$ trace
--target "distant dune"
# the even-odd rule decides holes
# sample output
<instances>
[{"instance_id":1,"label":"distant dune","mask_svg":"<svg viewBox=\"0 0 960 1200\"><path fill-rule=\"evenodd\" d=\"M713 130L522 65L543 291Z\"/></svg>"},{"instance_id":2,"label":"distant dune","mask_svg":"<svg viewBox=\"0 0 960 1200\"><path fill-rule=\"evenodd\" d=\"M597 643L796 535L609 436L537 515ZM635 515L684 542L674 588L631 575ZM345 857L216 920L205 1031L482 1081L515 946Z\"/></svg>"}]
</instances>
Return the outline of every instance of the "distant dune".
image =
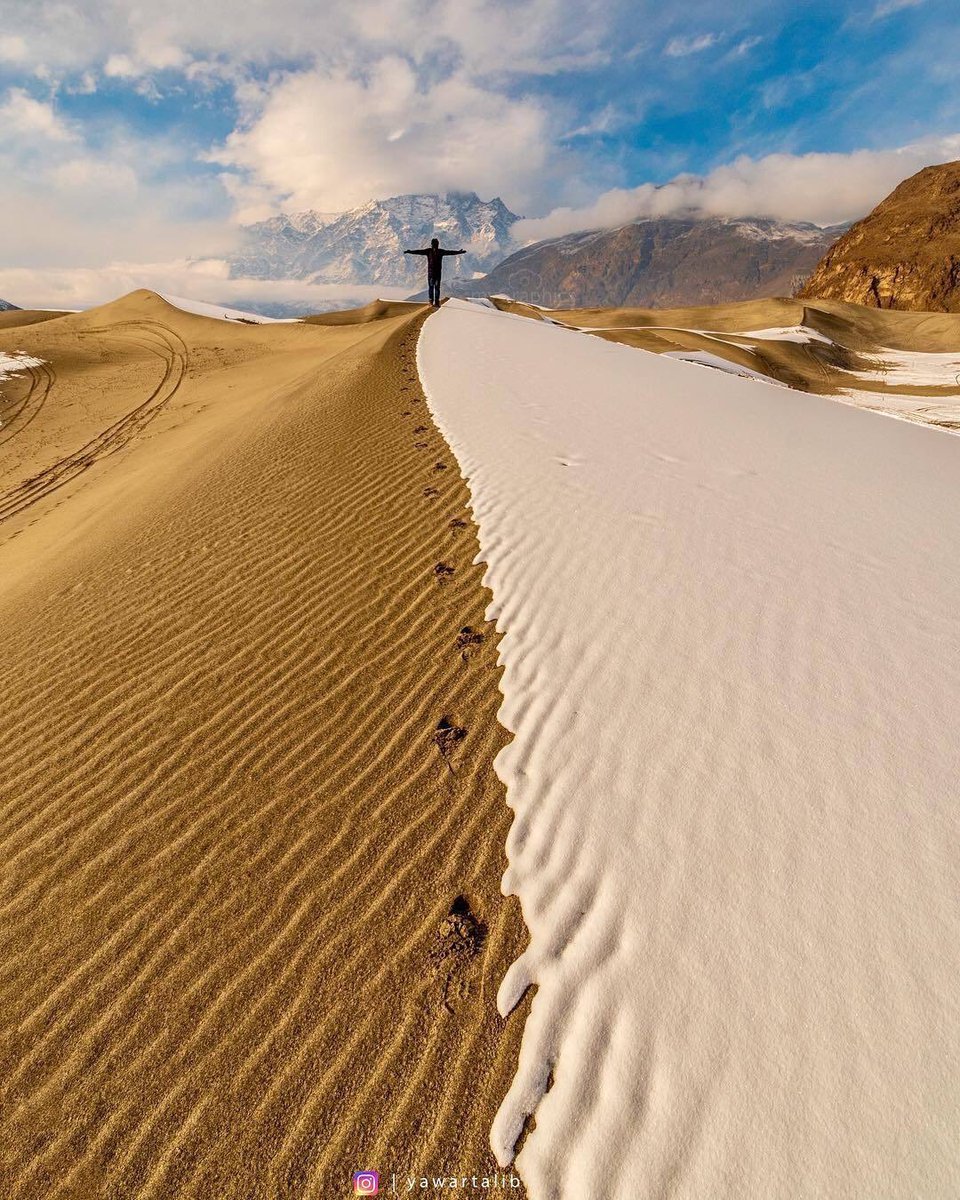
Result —
<instances>
[{"instance_id":1,"label":"distant dune","mask_svg":"<svg viewBox=\"0 0 960 1200\"><path fill-rule=\"evenodd\" d=\"M960 315L882 311L837 301L806 302L786 299L761 299L726 305L666 309L622 308L544 310L496 296L492 301L497 308L536 319L565 324L604 339L777 382L813 394L832 396L853 404L945 428L960 429Z\"/></svg>"}]
</instances>

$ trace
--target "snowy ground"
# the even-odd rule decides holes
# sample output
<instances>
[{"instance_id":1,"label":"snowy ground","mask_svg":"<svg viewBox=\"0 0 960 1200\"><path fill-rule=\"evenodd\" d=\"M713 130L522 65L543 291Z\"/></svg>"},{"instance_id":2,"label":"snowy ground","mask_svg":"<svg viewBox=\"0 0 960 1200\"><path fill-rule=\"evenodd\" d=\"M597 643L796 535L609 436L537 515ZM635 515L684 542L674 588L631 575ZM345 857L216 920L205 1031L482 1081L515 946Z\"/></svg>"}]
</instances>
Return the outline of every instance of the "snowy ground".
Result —
<instances>
[{"instance_id":1,"label":"snowy ground","mask_svg":"<svg viewBox=\"0 0 960 1200\"><path fill-rule=\"evenodd\" d=\"M957 1099L960 1078L958 789L960 741L960 438L824 399L688 364L453 300L425 323L418 355L431 406L469 481L505 664L501 720L516 736L496 761L514 812L504 889L519 894L532 942L499 991L504 1013L535 983L517 1076L491 1132L496 1154L506 1163L529 1112L537 1119L516 1161L533 1200L625 1200L640 1196L760 1200L960 1195Z\"/></svg>"},{"instance_id":2,"label":"snowy ground","mask_svg":"<svg viewBox=\"0 0 960 1200\"><path fill-rule=\"evenodd\" d=\"M858 378L866 382L881 382L889 386L928 386L950 388L960 387L960 353L935 353L902 351L883 349L876 355L861 355L875 364L872 370L851 372Z\"/></svg>"},{"instance_id":3,"label":"snowy ground","mask_svg":"<svg viewBox=\"0 0 960 1200\"><path fill-rule=\"evenodd\" d=\"M32 357L23 352L16 352L12 354L0 353L0 380L20 373L25 369L42 365L43 360Z\"/></svg>"}]
</instances>

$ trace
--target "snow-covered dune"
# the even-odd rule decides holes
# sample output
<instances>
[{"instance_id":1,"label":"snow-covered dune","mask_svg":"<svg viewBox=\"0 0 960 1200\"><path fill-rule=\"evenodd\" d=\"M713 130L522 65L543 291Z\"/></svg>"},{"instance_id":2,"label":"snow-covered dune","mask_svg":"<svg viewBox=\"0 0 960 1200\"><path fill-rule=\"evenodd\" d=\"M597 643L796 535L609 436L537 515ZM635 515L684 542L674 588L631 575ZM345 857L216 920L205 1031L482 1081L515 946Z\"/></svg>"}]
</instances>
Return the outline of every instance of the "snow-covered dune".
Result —
<instances>
[{"instance_id":1,"label":"snow-covered dune","mask_svg":"<svg viewBox=\"0 0 960 1200\"><path fill-rule=\"evenodd\" d=\"M505 665L501 720L516 736L496 761L515 815L503 888L519 894L532 941L503 982L498 1003L507 1012L530 983L537 986L516 1077L491 1134L500 1161L508 1162L529 1112L537 1116L517 1161L533 1200L625 1200L639 1196L759 1198L938 1197L959 1194L960 978L960 808L960 438L789 390L716 372L455 300L425 322L418 358L432 409L469 479Z\"/></svg>"},{"instance_id":2,"label":"snow-covered dune","mask_svg":"<svg viewBox=\"0 0 960 1200\"><path fill-rule=\"evenodd\" d=\"M163 292L156 292L166 302L188 313L229 321L236 321L255 324L287 323L297 318L275 318L232 308L168 294Z\"/></svg>"}]
</instances>

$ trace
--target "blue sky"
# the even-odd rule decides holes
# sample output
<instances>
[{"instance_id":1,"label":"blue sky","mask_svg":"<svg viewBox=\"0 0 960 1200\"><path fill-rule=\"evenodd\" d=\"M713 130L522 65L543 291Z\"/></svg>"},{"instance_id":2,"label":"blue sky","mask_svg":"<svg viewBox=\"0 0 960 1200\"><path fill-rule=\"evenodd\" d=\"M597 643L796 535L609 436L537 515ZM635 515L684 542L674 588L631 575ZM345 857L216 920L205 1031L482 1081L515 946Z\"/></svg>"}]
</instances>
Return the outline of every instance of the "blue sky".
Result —
<instances>
[{"instance_id":1,"label":"blue sky","mask_svg":"<svg viewBox=\"0 0 960 1200\"><path fill-rule=\"evenodd\" d=\"M335 212L373 198L414 190L470 189L502 198L532 221L523 228L530 237L696 204L708 211L831 222L862 215L900 179L927 162L960 156L959 15L955 0L844 0L806 5L773 0L689 0L681 5L643 0L251 0L166 0L161 6L108 0L0 0L0 192L7 218L0 233L0 255L7 266L81 268L119 261L153 263L227 252L240 223L307 206Z\"/></svg>"}]
</instances>

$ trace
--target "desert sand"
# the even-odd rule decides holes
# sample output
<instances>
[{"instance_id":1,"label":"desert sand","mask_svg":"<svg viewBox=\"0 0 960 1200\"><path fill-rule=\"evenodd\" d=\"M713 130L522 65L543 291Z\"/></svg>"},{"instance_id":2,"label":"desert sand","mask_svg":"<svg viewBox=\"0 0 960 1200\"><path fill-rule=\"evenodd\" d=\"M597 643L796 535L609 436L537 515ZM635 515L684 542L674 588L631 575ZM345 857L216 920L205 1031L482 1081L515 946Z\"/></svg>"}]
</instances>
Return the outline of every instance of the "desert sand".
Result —
<instances>
[{"instance_id":1,"label":"desert sand","mask_svg":"<svg viewBox=\"0 0 960 1200\"><path fill-rule=\"evenodd\" d=\"M515 1071L524 1006L502 1021L494 1004L499 981L526 941L518 904L499 893L510 814L490 763L508 738L496 721L499 671L464 483L424 404L413 356L424 308L401 305L303 324L240 325L186 314L145 291L75 315L3 314L0 352L29 354L44 364L3 383L0 414L0 618L5 636L0 675L0 844L3 861L0 980L0 1193L8 1200L72 1197L322 1198L347 1194L353 1170L443 1173L492 1169L490 1123Z\"/></svg>"}]
</instances>

